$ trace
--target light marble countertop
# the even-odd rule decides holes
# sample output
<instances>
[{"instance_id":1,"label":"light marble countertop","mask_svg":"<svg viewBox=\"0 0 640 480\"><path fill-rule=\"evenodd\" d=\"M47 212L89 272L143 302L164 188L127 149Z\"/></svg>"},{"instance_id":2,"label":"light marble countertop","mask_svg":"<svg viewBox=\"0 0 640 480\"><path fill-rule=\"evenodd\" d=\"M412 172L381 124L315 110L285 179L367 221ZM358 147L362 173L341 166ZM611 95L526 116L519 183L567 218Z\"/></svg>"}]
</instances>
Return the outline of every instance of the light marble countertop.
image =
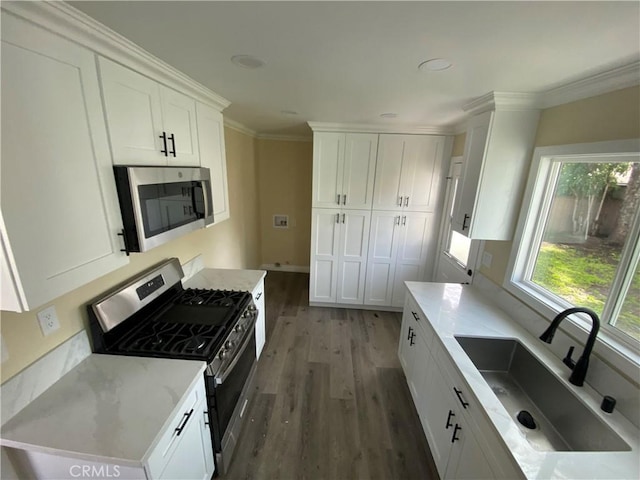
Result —
<instances>
[{"instance_id":1,"label":"light marble countertop","mask_svg":"<svg viewBox=\"0 0 640 480\"><path fill-rule=\"evenodd\" d=\"M205 268L196 272L185 281L183 281L183 287L188 288L221 289L252 292L258 284L266 275L266 271L262 270L251 270L217 269Z\"/></svg>"},{"instance_id":2,"label":"light marble countertop","mask_svg":"<svg viewBox=\"0 0 640 480\"><path fill-rule=\"evenodd\" d=\"M123 466L142 467L146 456L156 444L160 436L177 413L176 409L185 396L201 381L206 364L198 361L91 354L1 427L0 445L94 461L116 461Z\"/></svg>"},{"instance_id":3,"label":"light marble countertop","mask_svg":"<svg viewBox=\"0 0 640 480\"><path fill-rule=\"evenodd\" d=\"M452 361L457 367L472 394L485 410L490 423L504 443L527 478L544 479L557 478L574 479L583 478L624 479L640 479L639 430L616 410L611 414L604 413L599 408L602 397L586 383L582 388L568 383L569 370L543 343L521 327L487 298L470 287L457 284L406 282L409 291L420 307L435 331L435 335ZM525 438L524 434L507 412L484 379L455 339L454 335L497 338L516 338L539 359L604 422L623 438L631 447L631 451L621 452L546 452L535 450Z\"/></svg>"}]
</instances>

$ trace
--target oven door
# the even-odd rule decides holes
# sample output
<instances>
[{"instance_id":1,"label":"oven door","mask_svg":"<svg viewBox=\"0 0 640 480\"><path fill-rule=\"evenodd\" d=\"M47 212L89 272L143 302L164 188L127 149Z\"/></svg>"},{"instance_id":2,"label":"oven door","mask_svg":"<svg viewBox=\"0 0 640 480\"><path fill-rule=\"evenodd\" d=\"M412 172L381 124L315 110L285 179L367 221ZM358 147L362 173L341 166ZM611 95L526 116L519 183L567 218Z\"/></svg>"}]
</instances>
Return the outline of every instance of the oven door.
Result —
<instances>
[{"instance_id":1,"label":"oven door","mask_svg":"<svg viewBox=\"0 0 640 480\"><path fill-rule=\"evenodd\" d=\"M243 340L243 344L228 367L217 375L207 377L208 395L213 395L212 402L208 402L212 409L212 417L214 441L214 447L217 452L221 451L224 437L230 422L233 418L234 413L253 368L256 363L255 336L255 322Z\"/></svg>"},{"instance_id":2,"label":"oven door","mask_svg":"<svg viewBox=\"0 0 640 480\"><path fill-rule=\"evenodd\" d=\"M213 222L211 185L209 169L186 167L126 167L116 166L114 169L129 251L142 252L195 230L200 229Z\"/></svg>"}]
</instances>

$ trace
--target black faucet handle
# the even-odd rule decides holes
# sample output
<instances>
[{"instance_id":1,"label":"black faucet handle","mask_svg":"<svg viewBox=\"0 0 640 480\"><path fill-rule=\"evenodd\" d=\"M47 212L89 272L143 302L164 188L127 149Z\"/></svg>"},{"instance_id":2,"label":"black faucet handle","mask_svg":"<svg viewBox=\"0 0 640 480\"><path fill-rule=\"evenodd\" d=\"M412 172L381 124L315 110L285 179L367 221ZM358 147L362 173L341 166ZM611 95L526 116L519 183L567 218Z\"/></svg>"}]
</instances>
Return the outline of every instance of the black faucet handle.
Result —
<instances>
[{"instance_id":1,"label":"black faucet handle","mask_svg":"<svg viewBox=\"0 0 640 480\"><path fill-rule=\"evenodd\" d=\"M573 370L576 364L576 362L571 358L574 350L574 346L571 346L568 351L567 354L563 360L563 363Z\"/></svg>"}]
</instances>

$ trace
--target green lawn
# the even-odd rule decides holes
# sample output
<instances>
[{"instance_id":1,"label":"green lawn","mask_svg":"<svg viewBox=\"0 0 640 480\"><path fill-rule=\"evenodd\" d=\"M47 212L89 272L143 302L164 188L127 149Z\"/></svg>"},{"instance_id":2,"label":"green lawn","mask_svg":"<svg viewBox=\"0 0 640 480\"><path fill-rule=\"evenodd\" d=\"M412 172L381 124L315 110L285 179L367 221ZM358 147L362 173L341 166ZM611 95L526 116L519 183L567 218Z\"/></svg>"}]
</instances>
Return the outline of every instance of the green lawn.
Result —
<instances>
[{"instance_id":1,"label":"green lawn","mask_svg":"<svg viewBox=\"0 0 640 480\"><path fill-rule=\"evenodd\" d=\"M618 250L603 244L587 247L580 245L572 245L543 242L533 275L534 282L577 306L589 307L601 315L617 266L619 257ZM632 285L615 326L640 341L640 272L636 271Z\"/></svg>"}]
</instances>

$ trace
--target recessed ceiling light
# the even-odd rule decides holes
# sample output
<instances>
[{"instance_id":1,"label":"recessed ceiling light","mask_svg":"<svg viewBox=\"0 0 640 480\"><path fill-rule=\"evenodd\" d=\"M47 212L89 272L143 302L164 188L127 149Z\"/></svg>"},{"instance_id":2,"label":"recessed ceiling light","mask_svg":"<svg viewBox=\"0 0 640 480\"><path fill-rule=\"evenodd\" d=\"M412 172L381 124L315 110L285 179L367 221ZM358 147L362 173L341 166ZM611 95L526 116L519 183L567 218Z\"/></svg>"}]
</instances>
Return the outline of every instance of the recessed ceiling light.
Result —
<instances>
[{"instance_id":1,"label":"recessed ceiling light","mask_svg":"<svg viewBox=\"0 0 640 480\"><path fill-rule=\"evenodd\" d=\"M398 115L396 113L392 113L388 112L390 113L382 113L380 116L380 117L385 118L397 118Z\"/></svg>"},{"instance_id":2,"label":"recessed ceiling light","mask_svg":"<svg viewBox=\"0 0 640 480\"><path fill-rule=\"evenodd\" d=\"M258 58L251 55L236 55L231 57L231 61L238 66L251 69L255 69L263 67L266 63L264 61Z\"/></svg>"},{"instance_id":3,"label":"recessed ceiling light","mask_svg":"<svg viewBox=\"0 0 640 480\"><path fill-rule=\"evenodd\" d=\"M297 111L289 110L281 110L281 113L284 115L293 116L298 115L298 113Z\"/></svg>"},{"instance_id":4,"label":"recessed ceiling light","mask_svg":"<svg viewBox=\"0 0 640 480\"><path fill-rule=\"evenodd\" d=\"M418 67L419 70L424 71L440 71L445 70L451 67L452 63L450 60L442 58L434 58L421 63Z\"/></svg>"}]
</instances>

